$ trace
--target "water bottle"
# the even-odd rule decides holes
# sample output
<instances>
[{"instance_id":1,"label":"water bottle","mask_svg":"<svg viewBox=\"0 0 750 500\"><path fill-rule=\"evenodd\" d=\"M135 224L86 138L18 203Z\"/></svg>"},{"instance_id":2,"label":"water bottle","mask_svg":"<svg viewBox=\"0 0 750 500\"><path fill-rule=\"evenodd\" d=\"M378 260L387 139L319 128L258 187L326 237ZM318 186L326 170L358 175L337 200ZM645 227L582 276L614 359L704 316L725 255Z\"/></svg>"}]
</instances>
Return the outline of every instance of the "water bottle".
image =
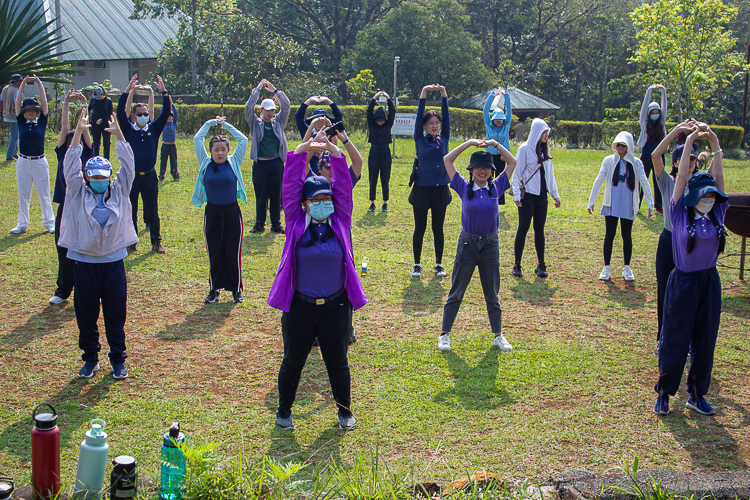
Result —
<instances>
[{"instance_id":1,"label":"water bottle","mask_svg":"<svg viewBox=\"0 0 750 500\"><path fill-rule=\"evenodd\" d=\"M14 482L11 478L7 477L0 477L0 500L7 500L11 499L14 488Z\"/></svg>"},{"instance_id":2,"label":"water bottle","mask_svg":"<svg viewBox=\"0 0 750 500\"><path fill-rule=\"evenodd\" d=\"M85 433L85 438L81 443L76 478L73 493L73 497L77 499L92 499L101 500L106 469L108 450L107 435L104 431L106 423L100 419L93 419L90 424L90 429Z\"/></svg>"},{"instance_id":3,"label":"water bottle","mask_svg":"<svg viewBox=\"0 0 750 500\"><path fill-rule=\"evenodd\" d=\"M366 276L368 271L367 270L368 264L367 259L365 256L362 261L361 270L361 274L362 276Z\"/></svg>"},{"instance_id":4,"label":"water bottle","mask_svg":"<svg viewBox=\"0 0 750 500\"><path fill-rule=\"evenodd\" d=\"M137 474L136 470L137 464L135 459L131 456L123 455L115 458L112 462L114 467L111 474L110 493L111 500L135 500L137 491Z\"/></svg>"},{"instance_id":5,"label":"water bottle","mask_svg":"<svg viewBox=\"0 0 750 500\"><path fill-rule=\"evenodd\" d=\"M33 411L34 426L31 433L32 457L32 486L34 499L50 499L56 497L60 489L60 430L56 423L57 419L56 410L50 404L40 404ZM43 406L48 406L53 413L36 413Z\"/></svg>"},{"instance_id":6,"label":"water bottle","mask_svg":"<svg viewBox=\"0 0 750 500\"><path fill-rule=\"evenodd\" d=\"M186 460L184 455L179 446L185 442L185 436L180 430L179 422L173 422L169 430L164 436L161 451L162 462L161 471L160 500L181 500L184 490L184 477L186 470Z\"/></svg>"}]
</instances>

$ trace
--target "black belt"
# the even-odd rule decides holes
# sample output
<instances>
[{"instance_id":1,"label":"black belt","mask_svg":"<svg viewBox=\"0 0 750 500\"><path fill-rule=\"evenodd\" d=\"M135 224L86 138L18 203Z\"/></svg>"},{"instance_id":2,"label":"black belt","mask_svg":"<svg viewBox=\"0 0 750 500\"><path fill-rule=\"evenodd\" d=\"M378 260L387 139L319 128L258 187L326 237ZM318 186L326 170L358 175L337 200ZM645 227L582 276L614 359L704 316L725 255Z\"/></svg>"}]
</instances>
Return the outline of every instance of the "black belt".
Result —
<instances>
[{"instance_id":1,"label":"black belt","mask_svg":"<svg viewBox=\"0 0 750 500\"><path fill-rule=\"evenodd\" d=\"M324 305L330 302L336 301L338 299L346 293L346 289L343 288L332 296L321 298L312 298L304 295L298 292L294 292L294 297L299 299L305 302L311 303L317 305Z\"/></svg>"},{"instance_id":2,"label":"black belt","mask_svg":"<svg viewBox=\"0 0 750 500\"><path fill-rule=\"evenodd\" d=\"M22 158L32 160L41 159L45 158L45 154L43 154L39 156L27 156L19 153L19 156Z\"/></svg>"},{"instance_id":3,"label":"black belt","mask_svg":"<svg viewBox=\"0 0 750 500\"><path fill-rule=\"evenodd\" d=\"M154 170L155 170L155 167L153 167L153 168L147 171L136 171L136 174L141 176L145 175Z\"/></svg>"}]
</instances>

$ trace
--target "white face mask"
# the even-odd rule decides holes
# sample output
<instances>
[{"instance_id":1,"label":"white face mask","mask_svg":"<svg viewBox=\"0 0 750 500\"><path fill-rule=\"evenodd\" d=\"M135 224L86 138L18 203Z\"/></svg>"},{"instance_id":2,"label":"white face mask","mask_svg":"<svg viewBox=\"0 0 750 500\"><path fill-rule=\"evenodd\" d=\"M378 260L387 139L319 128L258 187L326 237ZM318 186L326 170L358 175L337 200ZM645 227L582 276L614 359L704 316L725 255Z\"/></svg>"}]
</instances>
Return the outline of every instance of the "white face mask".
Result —
<instances>
[{"instance_id":1,"label":"white face mask","mask_svg":"<svg viewBox=\"0 0 750 500\"><path fill-rule=\"evenodd\" d=\"M699 200L700 201L696 204L695 209L699 211L703 214L706 214L711 211L715 202L715 198L704 197Z\"/></svg>"},{"instance_id":2,"label":"white face mask","mask_svg":"<svg viewBox=\"0 0 750 500\"><path fill-rule=\"evenodd\" d=\"M149 116L140 116L136 117L136 122L139 127L144 127L148 124L149 120Z\"/></svg>"}]
</instances>

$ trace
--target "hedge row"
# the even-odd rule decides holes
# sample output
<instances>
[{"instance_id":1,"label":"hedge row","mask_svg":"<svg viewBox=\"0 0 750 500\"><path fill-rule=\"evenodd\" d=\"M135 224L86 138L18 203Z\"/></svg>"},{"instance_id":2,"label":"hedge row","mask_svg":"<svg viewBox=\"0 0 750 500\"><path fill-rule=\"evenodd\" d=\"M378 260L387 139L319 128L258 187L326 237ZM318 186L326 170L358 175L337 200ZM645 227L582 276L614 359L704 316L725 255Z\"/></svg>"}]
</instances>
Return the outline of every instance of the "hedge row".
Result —
<instances>
[{"instance_id":1,"label":"hedge row","mask_svg":"<svg viewBox=\"0 0 750 500\"><path fill-rule=\"evenodd\" d=\"M629 131L637 141L640 131L640 122L631 121L609 122L595 122L563 121L556 121L553 129L554 139L559 142L564 142L568 145L574 145L581 147L599 146L601 144L609 144L620 131ZM717 133L722 148L733 149L740 147L744 133L742 127L714 125L710 127ZM668 130L674 127L677 123L667 123Z\"/></svg>"}]
</instances>

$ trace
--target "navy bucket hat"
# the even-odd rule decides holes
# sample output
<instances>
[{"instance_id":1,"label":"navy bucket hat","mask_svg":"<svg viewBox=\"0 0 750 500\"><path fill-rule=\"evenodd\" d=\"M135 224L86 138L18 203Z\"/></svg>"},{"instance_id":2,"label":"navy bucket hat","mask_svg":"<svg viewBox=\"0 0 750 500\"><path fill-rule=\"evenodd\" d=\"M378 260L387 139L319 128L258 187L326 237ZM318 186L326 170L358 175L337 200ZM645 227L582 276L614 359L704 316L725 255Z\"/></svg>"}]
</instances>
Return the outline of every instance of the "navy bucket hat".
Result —
<instances>
[{"instance_id":1,"label":"navy bucket hat","mask_svg":"<svg viewBox=\"0 0 750 500\"><path fill-rule=\"evenodd\" d=\"M679 162L683 154L684 150L684 144L679 144L681 145L676 146L672 153L672 162L674 163ZM694 143L692 150L690 154L691 157L697 158L698 154Z\"/></svg>"},{"instance_id":2,"label":"navy bucket hat","mask_svg":"<svg viewBox=\"0 0 750 500\"><path fill-rule=\"evenodd\" d=\"M309 124L315 119L320 117L324 117L326 118L333 123L333 118L327 115L326 111L322 108L317 108L312 112L311 116L305 119L305 123Z\"/></svg>"},{"instance_id":3,"label":"navy bucket hat","mask_svg":"<svg viewBox=\"0 0 750 500\"><path fill-rule=\"evenodd\" d=\"M688 182L683 199L682 205L688 207L693 207L697 205L701 198L710 193L716 193L716 203L723 203L729 200L727 195L716 187L714 179L709 173L703 172L699 172L691 176Z\"/></svg>"}]
</instances>

